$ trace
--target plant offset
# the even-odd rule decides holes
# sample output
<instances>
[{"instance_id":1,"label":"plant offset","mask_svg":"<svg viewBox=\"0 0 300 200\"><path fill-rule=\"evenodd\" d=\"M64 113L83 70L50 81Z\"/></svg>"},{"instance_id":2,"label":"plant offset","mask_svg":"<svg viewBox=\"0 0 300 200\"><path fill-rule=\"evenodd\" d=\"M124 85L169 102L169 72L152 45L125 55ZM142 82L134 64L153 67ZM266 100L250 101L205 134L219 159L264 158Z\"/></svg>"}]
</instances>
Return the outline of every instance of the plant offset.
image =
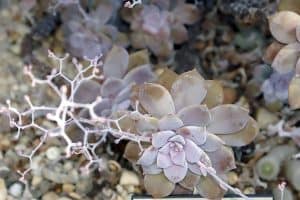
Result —
<instances>
[{"instance_id":1,"label":"plant offset","mask_svg":"<svg viewBox=\"0 0 300 200\"><path fill-rule=\"evenodd\" d=\"M0 87L1 112L0 117L0 199L82 199L117 200L126 199L134 194L151 195L154 199L183 194L199 194L206 199L221 199L227 194L235 194L247 200L251 194L274 194L275 200L296 199L300 191L299 154L300 138L299 117L300 99L299 71L300 5L291 0L271 1L222 1L148 0L138 1L101 0L97 1L61 0L42 3L34 0L0 3L0 48L3 53L0 57L3 68Z\"/></svg>"}]
</instances>

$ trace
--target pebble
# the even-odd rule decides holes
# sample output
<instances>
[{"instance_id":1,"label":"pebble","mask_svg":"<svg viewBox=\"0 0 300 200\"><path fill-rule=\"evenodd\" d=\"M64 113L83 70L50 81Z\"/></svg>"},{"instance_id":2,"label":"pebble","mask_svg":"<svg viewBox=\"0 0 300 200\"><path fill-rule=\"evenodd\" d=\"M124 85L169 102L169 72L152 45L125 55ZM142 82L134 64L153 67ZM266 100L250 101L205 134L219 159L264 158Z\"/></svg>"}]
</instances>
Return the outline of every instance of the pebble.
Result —
<instances>
[{"instance_id":1,"label":"pebble","mask_svg":"<svg viewBox=\"0 0 300 200\"><path fill-rule=\"evenodd\" d=\"M128 185L139 186L140 184L139 178L138 175L133 172L125 170L124 169L121 175L120 181L120 185Z\"/></svg>"},{"instance_id":2,"label":"pebble","mask_svg":"<svg viewBox=\"0 0 300 200\"><path fill-rule=\"evenodd\" d=\"M266 109L264 108L259 108L256 115L256 119L260 128L267 128L268 126L269 125L275 123L279 120L277 116L273 113L272 113Z\"/></svg>"},{"instance_id":3,"label":"pebble","mask_svg":"<svg viewBox=\"0 0 300 200\"><path fill-rule=\"evenodd\" d=\"M46 155L49 160L56 160L60 158L61 154L61 152L59 148L54 146L49 148L48 148L46 152Z\"/></svg>"},{"instance_id":4,"label":"pebble","mask_svg":"<svg viewBox=\"0 0 300 200\"><path fill-rule=\"evenodd\" d=\"M76 187L72 184L64 183L66 184L63 184L62 188L64 192L69 193L73 192L75 188Z\"/></svg>"},{"instance_id":5,"label":"pebble","mask_svg":"<svg viewBox=\"0 0 300 200\"><path fill-rule=\"evenodd\" d=\"M15 197L21 197L21 196L23 192L23 185L21 183L17 182L15 183L14 183L10 186L8 192L9 190L9 194Z\"/></svg>"},{"instance_id":6,"label":"pebble","mask_svg":"<svg viewBox=\"0 0 300 200\"><path fill-rule=\"evenodd\" d=\"M33 188L34 187L35 187L41 183L43 179L41 176L33 176L31 184Z\"/></svg>"},{"instance_id":7,"label":"pebble","mask_svg":"<svg viewBox=\"0 0 300 200\"><path fill-rule=\"evenodd\" d=\"M4 179L0 179L0 200L6 200L7 198L7 192L6 185Z\"/></svg>"}]
</instances>

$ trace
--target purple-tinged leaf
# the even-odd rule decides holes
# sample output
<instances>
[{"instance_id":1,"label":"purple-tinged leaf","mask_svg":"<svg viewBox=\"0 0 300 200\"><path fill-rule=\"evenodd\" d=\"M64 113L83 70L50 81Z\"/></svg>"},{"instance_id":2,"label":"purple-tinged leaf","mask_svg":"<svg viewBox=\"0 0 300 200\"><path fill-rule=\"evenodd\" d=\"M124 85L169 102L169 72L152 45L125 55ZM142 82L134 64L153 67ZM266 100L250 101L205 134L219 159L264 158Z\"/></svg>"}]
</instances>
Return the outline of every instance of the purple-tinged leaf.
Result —
<instances>
[{"instance_id":1,"label":"purple-tinged leaf","mask_svg":"<svg viewBox=\"0 0 300 200\"><path fill-rule=\"evenodd\" d=\"M159 148L163 146L168 142L169 138L170 138L176 134L172 131L163 131L153 134L152 139L152 144L155 148Z\"/></svg>"},{"instance_id":2,"label":"purple-tinged leaf","mask_svg":"<svg viewBox=\"0 0 300 200\"><path fill-rule=\"evenodd\" d=\"M167 141L171 142L175 142L179 143L183 145L185 144L185 142L184 138L180 135L176 135L172 137Z\"/></svg>"},{"instance_id":3,"label":"purple-tinged leaf","mask_svg":"<svg viewBox=\"0 0 300 200\"><path fill-rule=\"evenodd\" d=\"M177 183L183 180L187 173L188 167L187 168L187 164L185 161L184 166L173 165L167 168L163 169L165 176L173 183Z\"/></svg>"},{"instance_id":4,"label":"purple-tinged leaf","mask_svg":"<svg viewBox=\"0 0 300 200\"><path fill-rule=\"evenodd\" d=\"M205 142L204 144L200 146L202 150L203 149L206 152L213 152L219 149L224 143L224 141L223 141L217 136L213 134L209 133L207 133L207 137Z\"/></svg>"},{"instance_id":5,"label":"purple-tinged leaf","mask_svg":"<svg viewBox=\"0 0 300 200\"><path fill-rule=\"evenodd\" d=\"M175 115L173 114L169 114L171 115L167 115L160 119L158 123L159 128L161 131L166 130L175 130L183 126L183 123L180 118L179 118Z\"/></svg>"},{"instance_id":6,"label":"purple-tinged leaf","mask_svg":"<svg viewBox=\"0 0 300 200\"><path fill-rule=\"evenodd\" d=\"M176 165L182 166L186 165L186 156L184 151L183 150L179 151L176 151L172 149L170 151L170 157L172 162Z\"/></svg>"},{"instance_id":7,"label":"purple-tinged leaf","mask_svg":"<svg viewBox=\"0 0 300 200\"><path fill-rule=\"evenodd\" d=\"M74 101L78 103L91 103L96 100L97 97L101 95L101 86L98 82L90 80L86 80L86 81L81 82L79 86L75 92L74 93Z\"/></svg>"},{"instance_id":8,"label":"purple-tinged leaf","mask_svg":"<svg viewBox=\"0 0 300 200\"><path fill-rule=\"evenodd\" d=\"M203 127L193 126L186 126L177 130L177 133L181 135L185 138L192 140L195 144L200 145L204 144L206 142L207 134L207 133Z\"/></svg>"},{"instance_id":9,"label":"purple-tinged leaf","mask_svg":"<svg viewBox=\"0 0 300 200\"><path fill-rule=\"evenodd\" d=\"M101 95L104 97L112 98L116 96L122 89L124 87L123 82L121 79L113 78L107 78L102 85L101 91Z\"/></svg>"},{"instance_id":10,"label":"purple-tinged leaf","mask_svg":"<svg viewBox=\"0 0 300 200\"><path fill-rule=\"evenodd\" d=\"M137 164L141 165L146 166L152 165L155 161L157 157L158 150L152 146L149 147L145 150L140 158L137 162Z\"/></svg>"},{"instance_id":11,"label":"purple-tinged leaf","mask_svg":"<svg viewBox=\"0 0 300 200\"><path fill-rule=\"evenodd\" d=\"M177 113L178 117L182 120L185 126L207 126L211 119L210 113L207 107L208 106L202 105L190 105L192 106L188 106L182 109Z\"/></svg>"},{"instance_id":12,"label":"purple-tinged leaf","mask_svg":"<svg viewBox=\"0 0 300 200\"><path fill-rule=\"evenodd\" d=\"M172 165L174 164L172 162L169 155L159 152L158 151L157 162L157 167L162 168L163 168L163 169L171 166Z\"/></svg>"},{"instance_id":13,"label":"purple-tinged leaf","mask_svg":"<svg viewBox=\"0 0 300 200\"><path fill-rule=\"evenodd\" d=\"M157 167L156 163L153 164L149 166L143 166L142 164L143 173L147 175L148 174L149 174L153 175L158 174L162 172L162 169Z\"/></svg>"},{"instance_id":14,"label":"purple-tinged leaf","mask_svg":"<svg viewBox=\"0 0 300 200\"><path fill-rule=\"evenodd\" d=\"M194 163L198 162L201 158L203 156L205 157L204 153L205 154L206 154L203 150L192 141L188 139L186 139L186 146L185 144L184 149L186 156L186 160L190 163Z\"/></svg>"},{"instance_id":15,"label":"purple-tinged leaf","mask_svg":"<svg viewBox=\"0 0 300 200\"><path fill-rule=\"evenodd\" d=\"M151 82L156 79L156 75L154 73L151 69L150 65L148 64L146 64L135 68L131 70L125 75L124 80L125 83L128 84L132 83L141 84L145 82Z\"/></svg>"}]
</instances>

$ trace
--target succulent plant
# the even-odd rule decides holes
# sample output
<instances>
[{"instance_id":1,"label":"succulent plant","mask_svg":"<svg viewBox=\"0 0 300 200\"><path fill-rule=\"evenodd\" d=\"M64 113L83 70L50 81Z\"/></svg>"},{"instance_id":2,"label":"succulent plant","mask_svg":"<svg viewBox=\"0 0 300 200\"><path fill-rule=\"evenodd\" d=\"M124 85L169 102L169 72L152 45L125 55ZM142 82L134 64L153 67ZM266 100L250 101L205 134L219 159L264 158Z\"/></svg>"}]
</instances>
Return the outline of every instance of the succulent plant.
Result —
<instances>
[{"instance_id":1,"label":"succulent plant","mask_svg":"<svg viewBox=\"0 0 300 200\"><path fill-rule=\"evenodd\" d=\"M280 73L286 73L290 72L294 70L295 71L295 75L291 82L289 86L289 103L291 108L295 109L300 108L299 95L300 85L298 84L299 82L300 62L299 58L300 46L300 15L294 12L290 11L281 11L270 17L269 22L270 30L275 39L282 43L287 45L282 47L276 55L272 63L272 67Z\"/></svg>"},{"instance_id":2,"label":"succulent plant","mask_svg":"<svg viewBox=\"0 0 300 200\"><path fill-rule=\"evenodd\" d=\"M102 83L97 82L94 80L87 80L83 82L78 86L77 90L74 95L74 101L80 103L90 103L95 102L98 96L102 96L102 101L95 105L94 109L96 114L100 116L109 116L113 112L123 110L127 110L130 105L130 95L131 87L135 84L141 84L145 82L150 82L155 80L156 76L153 72L149 63L145 63L138 66L132 66L133 68L129 69L129 63L130 57L126 49L117 46L113 46L113 48L109 51L105 57L103 64L103 75L105 78Z\"/></svg>"},{"instance_id":3,"label":"succulent plant","mask_svg":"<svg viewBox=\"0 0 300 200\"><path fill-rule=\"evenodd\" d=\"M185 3L185 0L177 0L171 3L172 2L168 0L164 1L154 0L149 4L143 3L142 7L130 9L125 9L123 12L123 17L129 24L132 31L131 38L132 45L136 48L147 47L156 55L160 57L168 57L171 55L173 48L173 44L180 44L188 39L188 33L185 25L190 25L195 23L199 18L199 12L196 6L192 4Z\"/></svg>"},{"instance_id":4,"label":"succulent plant","mask_svg":"<svg viewBox=\"0 0 300 200\"><path fill-rule=\"evenodd\" d=\"M230 146L242 146L248 144L254 139L258 132L258 128L256 122L249 115L247 110L237 105L221 105L223 100L223 93L221 85L216 81L208 80L204 80L196 70L192 70L179 75L172 84L169 91L161 85L154 83L145 83L138 86L135 90L133 99L138 100L140 107L140 112L147 114L142 114L137 118L135 127L137 134L152 137L151 145L146 145L140 156L138 146L129 141L125 151L125 157L141 166L145 175L144 181L146 190L152 195L156 197L166 196L172 193L176 184L188 189L197 188L200 194L208 198L217 198L223 195L224 191L222 187L218 186L218 181L211 176L214 172L221 176L231 169L235 168L234 156ZM208 187L201 182L207 181L216 186L213 188ZM159 180L161 182L158 186L154 184ZM219 187L219 193L213 192Z\"/></svg>"}]
</instances>

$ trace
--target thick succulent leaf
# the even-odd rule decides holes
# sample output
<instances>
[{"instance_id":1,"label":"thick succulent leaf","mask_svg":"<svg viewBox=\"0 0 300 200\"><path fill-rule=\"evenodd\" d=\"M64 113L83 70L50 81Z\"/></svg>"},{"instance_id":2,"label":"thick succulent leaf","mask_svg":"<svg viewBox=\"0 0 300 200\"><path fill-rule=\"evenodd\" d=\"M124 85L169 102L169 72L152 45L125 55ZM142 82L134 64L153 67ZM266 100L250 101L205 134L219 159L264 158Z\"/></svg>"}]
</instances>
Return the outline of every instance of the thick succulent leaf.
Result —
<instances>
[{"instance_id":1,"label":"thick succulent leaf","mask_svg":"<svg viewBox=\"0 0 300 200\"><path fill-rule=\"evenodd\" d=\"M134 52L129 55L129 60L128 69L130 70L136 67L141 66L147 64L151 63L150 62L149 53L147 49L142 49L144 50L141 50Z\"/></svg>"},{"instance_id":2,"label":"thick succulent leaf","mask_svg":"<svg viewBox=\"0 0 300 200\"><path fill-rule=\"evenodd\" d=\"M159 152L164 154L169 155L170 149L170 144L171 144L169 141L167 144L166 142L166 146L165 144L161 149L160 147Z\"/></svg>"},{"instance_id":3,"label":"thick succulent leaf","mask_svg":"<svg viewBox=\"0 0 300 200\"><path fill-rule=\"evenodd\" d=\"M123 156L128 160L135 163L139 159L140 155L139 157L141 151L140 150L139 145L135 142L129 141L131 142L128 142L125 148L125 150Z\"/></svg>"},{"instance_id":4,"label":"thick succulent leaf","mask_svg":"<svg viewBox=\"0 0 300 200\"><path fill-rule=\"evenodd\" d=\"M291 43L296 41L296 26L300 24L300 16L296 13L289 11L280 11L269 18L269 27L272 34L275 38L277 40L280 42L285 43Z\"/></svg>"},{"instance_id":5,"label":"thick succulent leaf","mask_svg":"<svg viewBox=\"0 0 300 200\"><path fill-rule=\"evenodd\" d=\"M130 99L130 96L133 85L131 84L127 85L125 85L122 89L113 100L114 100L114 104L117 104L125 101Z\"/></svg>"},{"instance_id":6,"label":"thick succulent leaf","mask_svg":"<svg viewBox=\"0 0 300 200\"><path fill-rule=\"evenodd\" d=\"M195 144L200 145L204 144L206 142L207 134L204 128L203 127L193 126L186 126L177 130L177 133L188 139L192 140Z\"/></svg>"},{"instance_id":7,"label":"thick succulent leaf","mask_svg":"<svg viewBox=\"0 0 300 200\"><path fill-rule=\"evenodd\" d=\"M186 160L190 163L195 163L201 160L202 157L206 157L205 152L198 146L192 141L188 139L186 139L186 143L184 147L184 149L186 156Z\"/></svg>"},{"instance_id":8,"label":"thick succulent leaf","mask_svg":"<svg viewBox=\"0 0 300 200\"><path fill-rule=\"evenodd\" d=\"M109 99L103 99L103 100L96 104L93 108L95 114L99 116L106 117L110 115L111 114L110 111L113 105L112 106L112 101Z\"/></svg>"},{"instance_id":9,"label":"thick succulent leaf","mask_svg":"<svg viewBox=\"0 0 300 200\"><path fill-rule=\"evenodd\" d=\"M184 151L177 151L171 150L170 153L170 157L172 162L176 165L184 167L186 164L186 156Z\"/></svg>"},{"instance_id":10,"label":"thick succulent leaf","mask_svg":"<svg viewBox=\"0 0 300 200\"><path fill-rule=\"evenodd\" d=\"M207 133L207 137L206 140L204 144L200 146L205 152L213 152L219 149L224 143L224 141L223 141L217 136L213 134L209 133Z\"/></svg>"},{"instance_id":11,"label":"thick succulent leaf","mask_svg":"<svg viewBox=\"0 0 300 200\"><path fill-rule=\"evenodd\" d=\"M155 80L156 76L152 70L150 65L148 64L146 64L135 68L131 70L125 75L124 80L125 84L136 83L136 84L140 84L146 82L153 82L151 81Z\"/></svg>"},{"instance_id":12,"label":"thick succulent leaf","mask_svg":"<svg viewBox=\"0 0 300 200\"><path fill-rule=\"evenodd\" d=\"M180 144L185 145L186 142L185 141L184 137L183 137L179 135L176 135L172 137L167 141L171 142L175 142Z\"/></svg>"},{"instance_id":13,"label":"thick succulent leaf","mask_svg":"<svg viewBox=\"0 0 300 200\"><path fill-rule=\"evenodd\" d=\"M158 120L156 118L152 117L150 117L146 116L142 118L137 120L136 125L136 130L137 130L139 134L141 134L149 132L157 132L158 130Z\"/></svg>"},{"instance_id":14,"label":"thick succulent leaf","mask_svg":"<svg viewBox=\"0 0 300 200\"><path fill-rule=\"evenodd\" d=\"M188 38L188 34L187 30L183 24L177 23L175 24L174 24L171 30L171 34L175 44L181 44L187 40Z\"/></svg>"},{"instance_id":15,"label":"thick succulent leaf","mask_svg":"<svg viewBox=\"0 0 300 200\"><path fill-rule=\"evenodd\" d=\"M184 166L174 165L171 166L167 168L163 169L165 175L168 179L169 181L173 183L177 183L183 180L187 173L188 167L186 162L185 161Z\"/></svg>"},{"instance_id":16,"label":"thick succulent leaf","mask_svg":"<svg viewBox=\"0 0 300 200\"><path fill-rule=\"evenodd\" d=\"M187 189L192 190L193 190L196 185L199 181L200 180L200 176L193 173L191 173L188 169L188 171L184 179L180 182L178 183L183 187Z\"/></svg>"},{"instance_id":17,"label":"thick succulent leaf","mask_svg":"<svg viewBox=\"0 0 300 200\"><path fill-rule=\"evenodd\" d=\"M172 131L163 131L153 134L152 139L152 144L155 148L159 148L165 145L172 136L177 135Z\"/></svg>"},{"instance_id":18,"label":"thick succulent leaf","mask_svg":"<svg viewBox=\"0 0 300 200\"><path fill-rule=\"evenodd\" d=\"M177 5L173 11L173 13L177 20L183 24L193 24L199 19L200 15L200 13L198 9L194 4L190 4L180 3L178 6Z\"/></svg>"},{"instance_id":19,"label":"thick succulent leaf","mask_svg":"<svg viewBox=\"0 0 300 200\"><path fill-rule=\"evenodd\" d=\"M259 132L259 128L257 123L254 119L250 117L250 119L247 124L245 128L236 133L224 135L218 135L218 137L222 139L225 143L226 145L233 146L237 147L244 146L252 142Z\"/></svg>"},{"instance_id":20,"label":"thick succulent leaf","mask_svg":"<svg viewBox=\"0 0 300 200\"><path fill-rule=\"evenodd\" d=\"M283 47L278 53L275 57L272 63L272 67L278 71L280 73L287 73L295 69L297 61L299 57L300 53L300 44L298 43L292 43Z\"/></svg>"},{"instance_id":21,"label":"thick succulent leaf","mask_svg":"<svg viewBox=\"0 0 300 200\"><path fill-rule=\"evenodd\" d=\"M163 68L159 70L159 75L158 80L157 82L161 85L165 87L166 89L170 91L173 83L177 78L178 76L176 73L171 70L167 68Z\"/></svg>"},{"instance_id":22,"label":"thick succulent leaf","mask_svg":"<svg viewBox=\"0 0 300 200\"><path fill-rule=\"evenodd\" d=\"M223 88L220 82L215 80L206 80L205 83L207 91L207 92L206 96L202 104L206 105L208 108L212 108L216 106L220 105L223 103L224 97Z\"/></svg>"},{"instance_id":23,"label":"thick succulent leaf","mask_svg":"<svg viewBox=\"0 0 300 200\"><path fill-rule=\"evenodd\" d=\"M185 126L204 126L208 125L211 119L210 113L207 107L208 106L202 105L190 105L192 106L188 106L182 109L177 113L178 117L182 120Z\"/></svg>"},{"instance_id":24,"label":"thick succulent leaf","mask_svg":"<svg viewBox=\"0 0 300 200\"><path fill-rule=\"evenodd\" d=\"M209 175L207 176L201 176L199 181L197 185L196 184L196 189L200 195L206 198L211 199L221 199L224 195L226 191L224 191L214 179L214 178Z\"/></svg>"},{"instance_id":25,"label":"thick succulent leaf","mask_svg":"<svg viewBox=\"0 0 300 200\"><path fill-rule=\"evenodd\" d=\"M223 174L235 168L235 161L233 152L231 148L224 146L223 146L216 151L212 152L208 152L207 154L209 157L211 161L212 165L212 167L216 170L217 174Z\"/></svg>"},{"instance_id":26,"label":"thick succulent leaf","mask_svg":"<svg viewBox=\"0 0 300 200\"><path fill-rule=\"evenodd\" d=\"M164 168L162 169L172 166L170 165L174 165L173 164L171 160L170 155L159 152L158 151L157 162L157 167L162 168Z\"/></svg>"},{"instance_id":27,"label":"thick succulent leaf","mask_svg":"<svg viewBox=\"0 0 300 200\"><path fill-rule=\"evenodd\" d=\"M288 96L289 104L292 109L296 109L300 108L300 77L295 76L292 80L291 80L288 91Z\"/></svg>"},{"instance_id":28,"label":"thick succulent leaf","mask_svg":"<svg viewBox=\"0 0 300 200\"><path fill-rule=\"evenodd\" d=\"M228 105L222 105L215 107L211 110L211 122L208 126L207 128L209 132L216 134L225 134L234 133L239 131L245 127L248 122L250 118L247 110L241 107L240 106L227 104Z\"/></svg>"},{"instance_id":29,"label":"thick succulent leaf","mask_svg":"<svg viewBox=\"0 0 300 200\"><path fill-rule=\"evenodd\" d=\"M108 53L105 59L103 67L103 72L105 77L111 77L118 78L122 78L123 76L127 70L129 60L129 56L125 48L114 46L113 47Z\"/></svg>"},{"instance_id":30,"label":"thick succulent leaf","mask_svg":"<svg viewBox=\"0 0 300 200\"><path fill-rule=\"evenodd\" d=\"M101 86L98 82L91 80L87 80L82 82L81 83L77 89L74 93L74 101L78 103L91 103L96 100L97 97L101 95Z\"/></svg>"},{"instance_id":31,"label":"thick succulent leaf","mask_svg":"<svg viewBox=\"0 0 300 200\"><path fill-rule=\"evenodd\" d=\"M123 81L121 79L111 78L107 78L102 85L101 91L101 95L104 97L108 97L112 98L116 96L121 91L124 86Z\"/></svg>"},{"instance_id":32,"label":"thick succulent leaf","mask_svg":"<svg viewBox=\"0 0 300 200\"><path fill-rule=\"evenodd\" d=\"M157 84L149 83L145 83L139 87L138 94L138 98L139 102L144 109L150 114L151 114L155 117L161 117L168 114L174 114L175 112L175 108L174 103L170 94L165 88Z\"/></svg>"},{"instance_id":33,"label":"thick succulent leaf","mask_svg":"<svg viewBox=\"0 0 300 200\"><path fill-rule=\"evenodd\" d=\"M188 163L188 166L189 170L195 174L200 175L206 175L207 172L203 172L200 166L196 163ZM203 166L209 167L213 166L212 165L210 160L207 154L203 154L203 156L201 158L201 163L205 165Z\"/></svg>"},{"instance_id":34,"label":"thick succulent leaf","mask_svg":"<svg viewBox=\"0 0 300 200\"><path fill-rule=\"evenodd\" d=\"M184 74L179 75L175 82L173 84L171 90L171 94L174 100L174 103L177 111L178 111L187 106L191 105L200 104L204 99L207 93L207 91L205 87L205 82L204 80L195 69L188 72L182 73Z\"/></svg>"},{"instance_id":35,"label":"thick succulent leaf","mask_svg":"<svg viewBox=\"0 0 300 200\"><path fill-rule=\"evenodd\" d=\"M155 162L154 164L147 166L142 166L143 172L143 174L148 174L152 175L159 174L162 172L162 169L157 167L157 165Z\"/></svg>"},{"instance_id":36,"label":"thick succulent leaf","mask_svg":"<svg viewBox=\"0 0 300 200\"><path fill-rule=\"evenodd\" d=\"M155 198L160 198L165 197L171 194L175 187L175 184L171 182L161 173L162 174L152 175L145 175L144 180L144 185L147 192L147 193L151 195Z\"/></svg>"},{"instance_id":37,"label":"thick succulent leaf","mask_svg":"<svg viewBox=\"0 0 300 200\"><path fill-rule=\"evenodd\" d=\"M137 160L137 164L146 166L150 166L151 165L156 161L158 150L152 146L149 147L145 150L144 151L142 155L138 161Z\"/></svg>"},{"instance_id":38,"label":"thick succulent leaf","mask_svg":"<svg viewBox=\"0 0 300 200\"><path fill-rule=\"evenodd\" d=\"M183 124L182 120L175 115L171 114L169 115L167 115L160 119L158 123L159 129L159 130L163 131L164 130L175 130L183 126Z\"/></svg>"}]
</instances>

